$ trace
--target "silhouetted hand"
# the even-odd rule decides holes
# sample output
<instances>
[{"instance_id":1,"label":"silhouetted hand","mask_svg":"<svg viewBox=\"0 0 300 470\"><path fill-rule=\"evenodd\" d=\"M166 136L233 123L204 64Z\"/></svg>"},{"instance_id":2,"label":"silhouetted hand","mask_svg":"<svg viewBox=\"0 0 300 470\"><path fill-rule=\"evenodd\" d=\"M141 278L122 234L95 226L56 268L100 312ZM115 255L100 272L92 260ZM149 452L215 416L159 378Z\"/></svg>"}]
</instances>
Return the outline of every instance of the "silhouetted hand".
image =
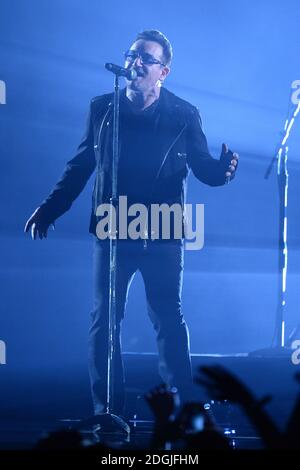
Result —
<instances>
[{"instance_id":1,"label":"silhouetted hand","mask_svg":"<svg viewBox=\"0 0 300 470\"><path fill-rule=\"evenodd\" d=\"M227 183L234 178L236 170L238 165L239 156L237 153L233 153L230 149L229 151L228 145L223 143L222 145L222 149L220 157L220 161L224 164L226 181Z\"/></svg>"},{"instance_id":2,"label":"silhouetted hand","mask_svg":"<svg viewBox=\"0 0 300 470\"><path fill-rule=\"evenodd\" d=\"M300 372L297 372L294 376L295 380L300 383Z\"/></svg>"},{"instance_id":3,"label":"silhouetted hand","mask_svg":"<svg viewBox=\"0 0 300 470\"><path fill-rule=\"evenodd\" d=\"M211 397L217 400L227 400L241 405L256 428L267 448L274 449L279 448L283 446L282 435L274 422L267 412L263 409L263 405L270 401L271 397L267 396L260 400L257 400L250 390L236 377L221 366L213 366L211 367L201 367L200 371L205 376L205 380L201 376L196 378L196 382L206 388Z\"/></svg>"},{"instance_id":4,"label":"silhouetted hand","mask_svg":"<svg viewBox=\"0 0 300 470\"><path fill-rule=\"evenodd\" d=\"M295 449L300 449L300 395L297 396L294 406L288 421L284 437L284 444L286 448ZM299 372L294 375L297 382L300 383L300 374Z\"/></svg>"},{"instance_id":5,"label":"silhouetted hand","mask_svg":"<svg viewBox=\"0 0 300 470\"><path fill-rule=\"evenodd\" d=\"M27 233L31 228L31 236L34 241L38 235L40 239L45 238L47 238L47 234L50 224L55 230L54 224L46 220L44 215L40 207L38 207L35 211L30 217L27 221L25 225L24 232Z\"/></svg>"},{"instance_id":6,"label":"silhouetted hand","mask_svg":"<svg viewBox=\"0 0 300 470\"><path fill-rule=\"evenodd\" d=\"M227 400L246 406L252 405L255 401L254 395L251 392L240 380L221 366L206 366L199 369L199 370L205 378L199 376L195 378L196 383L205 387L208 393L213 399L222 401L223 400Z\"/></svg>"},{"instance_id":7,"label":"silhouetted hand","mask_svg":"<svg viewBox=\"0 0 300 470\"><path fill-rule=\"evenodd\" d=\"M157 422L164 422L168 421L172 418L179 403L179 399L177 389L168 387L166 384L161 384L161 385L151 390L151 391L144 395L144 397L155 417Z\"/></svg>"}]
</instances>

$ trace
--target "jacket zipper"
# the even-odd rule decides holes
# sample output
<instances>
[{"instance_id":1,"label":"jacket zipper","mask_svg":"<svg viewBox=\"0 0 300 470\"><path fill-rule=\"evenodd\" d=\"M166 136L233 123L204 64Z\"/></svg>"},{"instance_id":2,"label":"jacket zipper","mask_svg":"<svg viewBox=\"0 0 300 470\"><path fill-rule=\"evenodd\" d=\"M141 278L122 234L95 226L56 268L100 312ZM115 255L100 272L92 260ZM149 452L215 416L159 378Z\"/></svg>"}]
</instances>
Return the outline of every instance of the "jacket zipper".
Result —
<instances>
[{"instance_id":1,"label":"jacket zipper","mask_svg":"<svg viewBox=\"0 0 300 470\"><path fill-rule=\"evenodd\" d=\"M99 195L98 196L99 186L100 167L101 153L101 135L103 130L104 124L111 108L110 108L112 104L111 101L108 105L108 108L102 120L101 124L99 128L99 132L98 132L96 148L94 147L98 154L97 163L96 170L97 168L96 181L96 197L95 214L96 216L96 213L99 201L98 199Z\"/></svg>"},{"instance_id":2,"label":"jacket zipper","mask_svg":"<svg viewBox=\"0 0 300 470\"><path fill-rule=\"evenodd\" d=\"M176 137L169 147L167 151L159 168L153 183L151 191L150 198L150 200L152 196L154 191L155 184L157 180L158 179L163 167L170 152L173 147L179 139L186 128L188 124L185 124ZM147 239L145 239L143 244L143 248L147 250ZM144 230L145 236L148 235L148 231L145 224ZM151 203L149 203L147 207L147 216L148 214L149 208ZM148 216L147 219L146 224L148 224Z\"/></svg>"}]
</instances>

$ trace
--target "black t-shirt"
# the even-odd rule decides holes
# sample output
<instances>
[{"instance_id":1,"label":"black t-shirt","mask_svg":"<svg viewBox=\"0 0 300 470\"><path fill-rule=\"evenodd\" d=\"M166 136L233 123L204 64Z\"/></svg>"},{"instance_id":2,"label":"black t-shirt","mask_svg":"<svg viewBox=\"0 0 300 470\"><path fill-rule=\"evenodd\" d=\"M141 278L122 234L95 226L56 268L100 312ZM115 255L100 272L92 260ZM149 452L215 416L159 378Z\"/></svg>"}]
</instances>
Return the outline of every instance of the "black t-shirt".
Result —
<instances>
[{"instance_id":1,"label":"black t-shirt","mask_svg":"<svg viewBox=\"0 0 300 470\"><path fill-rule=\"evenodd\" d=\"M160 156L155 145L157 137L157 131L159 116L159 98L150 106L144 110L139 112L135 111L130 100L123 93L120 100L120 152L118 172L118 195L126 195L128 199L128 205L135 203L149 204L151 201L151 191L154 180L159 167L159 160Z\"/></svg>"}]
</instances>

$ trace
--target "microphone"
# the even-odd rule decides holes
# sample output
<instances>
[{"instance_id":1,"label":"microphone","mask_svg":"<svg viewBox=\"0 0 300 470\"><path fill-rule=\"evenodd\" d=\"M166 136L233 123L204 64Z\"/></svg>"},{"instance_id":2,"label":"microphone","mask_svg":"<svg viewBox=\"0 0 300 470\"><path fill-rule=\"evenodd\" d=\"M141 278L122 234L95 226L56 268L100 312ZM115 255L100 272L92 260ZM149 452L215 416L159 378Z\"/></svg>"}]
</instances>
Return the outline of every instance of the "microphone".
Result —
<instances>
[{"instance_id":1,"label":"microphone","mask_svg":"<svg viewBox=\"0 0 300 470\"><path fill-rule=\"evenodd\" d=\"M129 80L134 80L137 76L138 75L136 71L132 69L128 69L111 63L106 63L105 66L106 69L111 72L119 76L122 76L128 79Z\"/></svg>"}]
</instances>

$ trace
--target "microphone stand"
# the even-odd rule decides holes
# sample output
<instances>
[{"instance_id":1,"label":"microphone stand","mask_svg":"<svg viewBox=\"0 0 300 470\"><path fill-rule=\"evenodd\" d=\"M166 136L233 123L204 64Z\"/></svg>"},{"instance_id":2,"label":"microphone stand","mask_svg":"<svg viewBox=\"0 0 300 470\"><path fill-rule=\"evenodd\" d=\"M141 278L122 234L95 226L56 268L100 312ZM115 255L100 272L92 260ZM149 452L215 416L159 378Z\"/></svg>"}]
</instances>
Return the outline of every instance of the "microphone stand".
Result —
<instances>
[{"instance_id":1,"label":"microphone stand","mask_svg":"<svg viewBox=\"0 0 300 470\"><path fill-rule=\"evenodd\" d=\"M255 356L266 357L290 355L291 353L290 347L295 335L300 329L300 324L295 328L290 336L285 346L285 320L284 315L286 304L287 269L288 261L287 228L288 219L287 215L288 203L288 170L287 166L288 158L288 146L287 142L296 118L300 110L300 100L291 117L290 114L290 106L289 106L283 132L281 134L281 139L275 154L270 163L265 174L267 180L275 163L277 160L277 176L279 195L279 218L278 257L278 272L279 276L277 308L275 326L275 331L271 348L267 348L249 353L249 356Z\"/></svg>"},{"instance_id":2,"label":"microphone stand","mask_svg":"<svg viewBox=\"0 0 300 470\"><path fill-rule=\"evenodd\" d=\"M113 130L113 144L112 167L112 195L110 199L110 217L109 226L110 248L109 281L109 315L108 338L107 375L107 394L106 411L102 414L97 415L85 421L84 425L91 424L96 425L95 432L112 433L120 433L129 436L130 432L130 427L122 418L113 413L114 412L115 384L114 380L115 362L115 352L117 328L116 307L116 279L117 257L117 237L113 225L113 209L118 215L117 181L118 175L119 147L119 104L120 98L119 79L119 75L118 71L112 71L115 75L114 84Z\"/></svg>"}]
</instances>

